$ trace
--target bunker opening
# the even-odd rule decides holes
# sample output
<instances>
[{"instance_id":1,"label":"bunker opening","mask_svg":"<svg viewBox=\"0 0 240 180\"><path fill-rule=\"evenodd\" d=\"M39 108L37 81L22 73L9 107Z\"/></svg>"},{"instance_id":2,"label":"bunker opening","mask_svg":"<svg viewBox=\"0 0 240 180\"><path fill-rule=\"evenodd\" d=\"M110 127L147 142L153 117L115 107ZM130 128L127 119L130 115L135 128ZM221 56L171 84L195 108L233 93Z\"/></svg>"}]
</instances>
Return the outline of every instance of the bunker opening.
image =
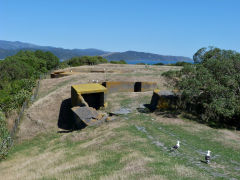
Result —
<instances>
[{"instance_id":1,"label":"bunker opening","mask_svg":"<svg viewBox=\"0 0 240 180\"><path fill-rule=\"evenodd\" d=\"M135 82L134 87L134 92L141 92L142 83L140 82Z\"/></svg>"},{"instance_id":2,"label":"bunker opening","mask_svg":"<svg viewBox=\"0 0 240 180\"><path fill-rule=\"evenodd\" d=\"M102 92L98 93L94 93L86 94L82 94L82 96L86 102L89 106L90 107L92 107L98 110L99 109L104 106L104 93Z\"/></svg>"}]
</instances>

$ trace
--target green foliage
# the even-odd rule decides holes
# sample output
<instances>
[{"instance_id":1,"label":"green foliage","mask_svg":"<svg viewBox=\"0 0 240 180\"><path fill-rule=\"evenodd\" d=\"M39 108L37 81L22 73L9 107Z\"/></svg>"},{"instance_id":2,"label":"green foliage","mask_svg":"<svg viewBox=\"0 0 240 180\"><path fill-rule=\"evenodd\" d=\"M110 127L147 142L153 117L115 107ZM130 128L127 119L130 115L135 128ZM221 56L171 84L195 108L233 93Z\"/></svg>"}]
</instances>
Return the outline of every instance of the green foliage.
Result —
<instances>
[{"instance_id":1,"label":"green foliage","mask_svg":"<svg viewBox=\"0 0 240 180\"><path fill-rule=\"evenodd\" d=\"M180 66L191 65L191 63L180 61L172 64L168 64L168 65L175 66Z\"/></svg>"},{"instance_id":2,"label":"green foliage","mask_svg":"<svg viewBox=\"0 0 240 180\"><path fill-rule=\"evenodd\" d=\"M42 59L46 61L46 66L47 70L50 70L56 68L60 63L58 57L57 57L53 54L50 52L45 52L38 50L36 51L34 52L36 53L34 53L37 58Z\"/></svg>"},{"instance_id":3,"label":"green foliage","mask_svg":"<svg viewBox=\"0 0 240 180\"><path fill-rule=\"evenodd\" d=\"M103 63L107 63L108 61L102 57L100 56L84 56L80 57L74 57L64 62L64 64L68 65L69 66L74 66L89 65L95 65Z\"/></svg>"},{"instance_id":4,"label":"green foliage","mask_svg":"<svg viewBox=\"0 0 240 180\"><path fill-rule=\"evenodd\" d=\"M34 52L30 51L19 51L16 55L8 57L0 63L0 107L5 113L21 106L24 101L30 97L31 97L31 93L34 86L35 86L35 82L41 73L44 73L51 69L56 68L59 64L59 59L50 52L44 52L39 50Z\"/></svg>"},{"instance_id":5,"label":"green foliage","mask_svg":"<svg viewBox=\"0 0 240 180\"><path fill-rule=\"evenodd\" d=\"M171 78L178 77L180 75L179 71L174 70L170 70L165 72L164 73L163 71L162 76L168 77L166 78Z\"/></svg>"},{"instance_id":6,"label":"green foliage","mask_svg":"<svg viewBox=\"0 0 240 180\"><path fill-rule=\"evenodd\" d=\"M164 65L164 64L160 62L161 63L152 64L155 65Z\"/></svg>"},{"instance_id":7,"label":"green foliage","mask_svg":"<svg viewBox=\"0 0 240 180\"><path fill-rule=\"evenodd\" d=\"M7 144L5 145L2 144L4 140L5 140L9 137L9 133L7 127L7 126L4 114L0 109L0 148L1 146L0 151L0 161L3 158L5 158L7 154Z\"/></svg>"},{"instance_id":8,"label":"green foliage","mask_svg":"<svg viewBox=\"0 0 240 180\"><path fill-rule=\"evenodd\" d=\"M118 61L110 61L111 64L127 64L125 60L120 60Z\"/></svg>"},{"instance_id":9,"label":"green foliage","mask_svg":"<svg viewBox=\"0 0 240 180\"><path fill-rule=\"evenodd\" d=\"M7 129L7 125L5 119L4 113L0 110L0 144L2 144L2 140L8 137L9 135L9 133Z\"/></svg>"},{"instance_id":10,"label":"green foliage","mask_svg":"<svg viewBox=\"0 0 240 180\"><path fill-rule=\"evenodd\" d=\"M201 116L202 120L211 124L217 125L222 124L240 127L240 87L240 54L236 52L227 50L223 50L216 48L211 48L208 50L205 48L201 48L194 56L194 62L197 64L191 65L185 65L178 75L171 72L165 74L171 74L172 78L178 76L181 78L175 83L175 87L181 91L182 108L187 110L200 116Z\"/></svg>"}]
</instances>

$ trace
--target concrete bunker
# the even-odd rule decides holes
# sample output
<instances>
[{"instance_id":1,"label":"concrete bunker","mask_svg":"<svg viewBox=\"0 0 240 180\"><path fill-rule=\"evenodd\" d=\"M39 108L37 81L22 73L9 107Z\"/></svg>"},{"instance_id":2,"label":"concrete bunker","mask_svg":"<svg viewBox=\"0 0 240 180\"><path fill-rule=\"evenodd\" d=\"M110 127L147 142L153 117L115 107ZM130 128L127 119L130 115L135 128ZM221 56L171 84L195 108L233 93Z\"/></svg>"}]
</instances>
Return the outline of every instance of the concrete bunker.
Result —
<instances>
[{"instance_id":1,"label":"concrete bunker","mask_svg":"<svg viewBox=\"0 0 240 180\"><path fill-rule=\"evenodd\" d=\"M74 85L71 88L71 101L72 107L71 109L73 113L75 126L77 129L83 127L87 125L90 126L99 124L110 119L106 113L102 113L96 110L107 106L107 102L105 102L106 97L107 93L122 92L142 92L152 90L157 86L156 82L138 82L112 81L102 82L102 85L97 83L84 84Z\"/></svg>"},{"instance_id":2,"label":"concrete bunker","mask_svg":"<svg viewBox=\"0 0 240 180\"><path fill-rule=\"evenodd\" d=\"M71 109L73 113L75 125L76 129L80 129L86 125L91 126L99 124L105 121L108 117L106 113L100 113L96 110L106 106L105 101L105 96L106 88L103 86L99 84L95 83L90 83L92 84L85 84L73 85L71 88L71 99L72 107Z\"/></svg>"},{"instance_id":3,"label":"concrete bunker","mask_svg":"<svg viewBox=\"0 0 240 180\"><path fill-rule=\"evenodd\" d=\"M158 110L163 110L176 108L178 97L176 93L176 92L166 90L164 91L160 91L159 89L155 89L153 92L153 94L150 105L151 110L153 110L153 111L157 109Z\"/></svg>"},{"instance_id":4,"label":"concrete bunker","mask_svg":"<svg viewBox=\"0 0 240 180\"><path fill-rule=\"evenodd\" d=\"M104 122L108 118L107 114L102 113L98 113L95 108L89 107L81 107L77 106L70 109L73 111L74 115L75 126L77 129L81 129L83 127L87 125L88 126L92 126L100 124Z\"/></svg>"},{"instance_id":5,"label":"concrete bunker","mask_svg":"<svg viewBox=\"0 0 240 180\"><path fill-rule=\"evenodd\" d=\"M103 82L102 85L107 88L107 93L122 92L141 92L150 91L157 88L157 83L155 82L137 82L119 81L106 81L108 82Z\"/></svg>"},{"instance_id":6,"label":"concrete bunker","mask_svg":"<svg viewBox=\"0 0 240 180\"><path fill-rule=\"evenodd\" d=\"M79 74L77 72L73 72L69 71L70 72L66 71L56 71L52 73L51 72L51 76L50 74L51 78L58 78L72 75L75 74Z\"/></svg>"},{"instance_id":7,"label":"concrete bunker","mask_svg":"<svg viewBox=\"0 0 240 180\"><path fill-rule=\"evenodd\" d=\"M92 107L96 109L100 109L102 107L106 106L105 101L105 94L107 90L105 87L99 84L95 83L90 83L92 84L85 84L73 85L71 88L71 96L72 106L87 106Z\"/></svg>"}]
</instances>

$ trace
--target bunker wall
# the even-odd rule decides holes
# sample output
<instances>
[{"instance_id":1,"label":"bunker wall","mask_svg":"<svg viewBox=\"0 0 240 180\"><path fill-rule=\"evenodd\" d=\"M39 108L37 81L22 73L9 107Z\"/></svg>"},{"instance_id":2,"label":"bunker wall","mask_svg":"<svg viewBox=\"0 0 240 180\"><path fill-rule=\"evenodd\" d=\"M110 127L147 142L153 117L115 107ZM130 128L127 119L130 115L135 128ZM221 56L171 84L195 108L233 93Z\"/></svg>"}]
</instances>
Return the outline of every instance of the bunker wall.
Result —
<instances>
[{"instance_id":1,"label":"bunker wall","mask_svg":"<svg viewBox=\"0 0 240 180\"><path fill-rule=\"evenodd\" d=\"M151 110L156 110L156 109L160 110L171 109L176 108L177 100L178 100L178 96L176 95L171 91L161 91L157 89L156 88L153 92L153 95L151 100L150 105Z\"/></svg>"},{"instance_id":2,"label":"bunker wall","mask_svg":"<svg viewBox=\"0 0 240 180\"><path fill-rule=\"evenodd\" d=\"M157 86L156 82L134 82L116 81L117 82L111 81L107 81L109 82L103 82L102 85L107 88L107 92L109 93L120 92L141 92L150 91L156 88Z\"/></svg>"}]
</instances>

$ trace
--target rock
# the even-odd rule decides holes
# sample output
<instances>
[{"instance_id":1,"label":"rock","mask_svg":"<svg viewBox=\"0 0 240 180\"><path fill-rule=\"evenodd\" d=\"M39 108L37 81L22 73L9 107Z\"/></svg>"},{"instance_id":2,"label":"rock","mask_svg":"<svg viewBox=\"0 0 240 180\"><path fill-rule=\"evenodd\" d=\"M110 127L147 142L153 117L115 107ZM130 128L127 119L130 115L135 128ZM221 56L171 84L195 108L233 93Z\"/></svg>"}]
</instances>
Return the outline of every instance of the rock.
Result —
<instances>
[{"instance_id":1,"label":"rock","mask_svg":"<svg viewBox=\"0 0 240 180\"><path fill-rule=\"evenodd\" d=\"M116 115L125 115L130 113L131 112L130 109L124 108L122 108L118 110L111 113L111 114Z\"/></svg>"}]
</instances>

